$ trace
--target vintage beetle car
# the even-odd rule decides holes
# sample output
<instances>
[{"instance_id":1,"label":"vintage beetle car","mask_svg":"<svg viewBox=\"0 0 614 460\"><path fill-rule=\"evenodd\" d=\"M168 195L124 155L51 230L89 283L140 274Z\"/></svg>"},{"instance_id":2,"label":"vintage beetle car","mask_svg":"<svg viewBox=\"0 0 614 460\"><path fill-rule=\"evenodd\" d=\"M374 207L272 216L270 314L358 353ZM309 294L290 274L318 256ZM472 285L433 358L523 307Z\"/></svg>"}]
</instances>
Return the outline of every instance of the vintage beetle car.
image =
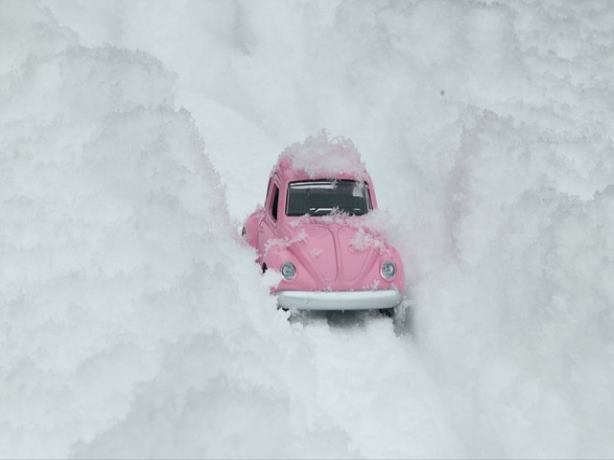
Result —
<instances>
[{"instance_id":1,"label":"vintage beetle car","mask_svg":"<svg viewBox=\"0 0 614 460\"><path fill-rule=\"evenodd\" d=\"M295 144L283 152L270 175L264 207L260 207L247 218L241 234L257 251L257 261L264 271L268 269L281 271L282 279L274 289L279 307L286 309L323 310L394 309L402 302L404 289L403 266L398 253L369 222L378 205L372 181L351 141L343 139L329 141L326 135L307 139L304 144Z\"/></svg>"}]
</instances>

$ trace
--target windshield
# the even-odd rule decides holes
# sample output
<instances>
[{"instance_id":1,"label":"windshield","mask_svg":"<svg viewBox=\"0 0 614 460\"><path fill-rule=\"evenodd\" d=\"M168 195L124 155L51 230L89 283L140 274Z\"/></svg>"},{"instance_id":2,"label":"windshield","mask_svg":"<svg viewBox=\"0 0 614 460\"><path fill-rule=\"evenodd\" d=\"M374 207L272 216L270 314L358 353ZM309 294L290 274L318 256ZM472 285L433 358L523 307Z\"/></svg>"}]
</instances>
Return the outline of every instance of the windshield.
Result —
<instances>
[{"instance_id":1,"label":"windshield","mask_svg":"<svg viewBox=\"0 0 614 460\"><path fill-rule=\"evenodd\" d=\"M361 181L347 180L319 180L315 181L307 181L293 182L289 184L286 206L286 216L300 216L304 215L317 216L329 215L334 212L341 212L353 215L362 215L367 213L371 206L369 197L367 184Z\"/></svg>"}]
</instances>

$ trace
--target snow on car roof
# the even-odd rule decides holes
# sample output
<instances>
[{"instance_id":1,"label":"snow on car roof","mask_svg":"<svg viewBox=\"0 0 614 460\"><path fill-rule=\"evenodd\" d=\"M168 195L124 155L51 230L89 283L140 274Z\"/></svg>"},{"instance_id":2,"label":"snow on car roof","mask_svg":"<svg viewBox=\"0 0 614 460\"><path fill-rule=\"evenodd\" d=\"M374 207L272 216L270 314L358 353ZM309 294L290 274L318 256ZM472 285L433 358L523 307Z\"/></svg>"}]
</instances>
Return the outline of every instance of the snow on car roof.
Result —
<instances>
[{"instance_id":1,"label":"snow on car roof","mask_svg":"<svg viewBox=\"0 0 614 460\"><path fill-rule=\"evenodd\" d=\"M369 181L369 175L358 151L350 139L342 137L336 137L330 138L326 131L321 131L317 135L308 137L303 143L295 143L289 146L282 152L274 169L279 169L282 174L290 179L348 178Z\"/></svg>"}]
</instances>

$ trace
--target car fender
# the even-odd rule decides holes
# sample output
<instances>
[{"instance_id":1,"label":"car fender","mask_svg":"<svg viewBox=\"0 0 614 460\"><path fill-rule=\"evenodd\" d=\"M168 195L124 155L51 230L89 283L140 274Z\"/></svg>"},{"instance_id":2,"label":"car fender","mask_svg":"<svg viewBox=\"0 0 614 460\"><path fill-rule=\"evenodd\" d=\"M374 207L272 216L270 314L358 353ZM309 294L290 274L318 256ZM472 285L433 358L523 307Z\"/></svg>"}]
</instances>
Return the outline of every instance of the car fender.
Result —
<instances>
[{"instance_id":1,"label":"car fender","mask_svg":"<svg viewBox=\"0 0 614 460\"><path fill-rule=\"evenodd\" d=\"M246 242L251 246L256 249L258 249L258 229L261 221L264 216L264 207L259 207L253 212L249 215L244 224L242 231L242 235Z\"/></svg>"}]
</instances>

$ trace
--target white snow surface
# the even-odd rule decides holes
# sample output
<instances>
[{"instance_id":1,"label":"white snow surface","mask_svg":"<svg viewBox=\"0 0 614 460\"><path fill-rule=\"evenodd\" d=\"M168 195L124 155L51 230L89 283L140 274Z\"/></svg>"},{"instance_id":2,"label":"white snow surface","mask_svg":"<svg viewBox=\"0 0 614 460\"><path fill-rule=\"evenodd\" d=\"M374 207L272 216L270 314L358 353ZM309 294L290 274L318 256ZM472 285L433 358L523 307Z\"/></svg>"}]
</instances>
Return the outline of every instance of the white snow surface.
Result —
<instances>
[{"instance_id":1,"label":"white snow surface","mask_svg":"<svg viewBox=\"0 0 614 460\"><path fill-rule=\"evenodd\" d=\"M309 178L335 178L339 174L348 174L359 180L366 180L368 176L365 165L361 160L360 154L351 140L343 137L330 138L326 131L322 131L316 135L310 136L302 143L296 142L285 149L279 157L278 162L283 165L287 163L293 170L306 172Z\"/></svg>"},{"instance_id":2,"label":"white snow surface","mask_svg":"<svg viewBox=\"0 0 614 460\"><path fill-rule=\"evenodd\" d=\"M614 241L614 5L609 1L391 1L321 0L153 1L1 0L0 17L0 457L606 457L614 456ZM260 276L254 254L236 235L241 220L263 200L268 173L283 149L322 130L352 139L373 178L381 207L388 209L387 235L401 252L416 305L412 334L396 335L389 319L376 314L288 316L267 293L275 275Z\"/></svg>"}]
</instances>

